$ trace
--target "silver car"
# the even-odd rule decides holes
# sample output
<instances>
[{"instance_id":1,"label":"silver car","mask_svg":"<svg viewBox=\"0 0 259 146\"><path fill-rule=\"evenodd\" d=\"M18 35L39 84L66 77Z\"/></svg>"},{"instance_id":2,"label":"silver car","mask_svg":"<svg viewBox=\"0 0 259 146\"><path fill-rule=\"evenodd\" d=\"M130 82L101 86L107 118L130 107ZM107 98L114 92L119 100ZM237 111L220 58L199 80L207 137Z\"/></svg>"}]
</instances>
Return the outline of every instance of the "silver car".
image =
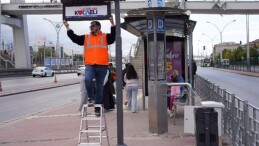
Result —
<instances>
[{"instance_id":1,"label":"silver car","mask_svg":"<svg viewBox=\"0 0 259 146\"><path fill-rule=\"evenodd\" d=\"M37 67L33 69L32 74L33 77L38 76L44 77L49 76L54 76L55 72L51 69L48 67Z\"/></svg>"}]
</instances>

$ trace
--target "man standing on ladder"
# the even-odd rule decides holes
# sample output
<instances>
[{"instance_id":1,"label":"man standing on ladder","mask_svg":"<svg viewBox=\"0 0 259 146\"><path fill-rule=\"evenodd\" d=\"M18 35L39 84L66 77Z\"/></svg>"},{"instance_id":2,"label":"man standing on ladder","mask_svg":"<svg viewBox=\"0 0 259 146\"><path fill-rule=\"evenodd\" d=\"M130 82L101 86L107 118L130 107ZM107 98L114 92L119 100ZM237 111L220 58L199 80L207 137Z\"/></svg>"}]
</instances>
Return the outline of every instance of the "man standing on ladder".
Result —
<instances>
[{"instance_id":1,"label":"man standing on ladder","mask_svg":"<svg viewBox=\"0 0 259 146\"><path fill-rule=\"evenodd\" d=\"M85 82L86 88L88 95L89 98L94 98L95 104L101 104L102 99L103 95L103 84L105 76L107 72L109 61L108 49L108 45L113 44L115 40L115 34L116 36L114 21L113 22L113 17L110 17L111 27L111 33L102 33L101 29L101 25L100 22L96 21L92 21L89 28L90 28L91 33L89 34L81 35L77 35L69 28L69 24L64 19L63 23L64 25L67 29L67 34L70 39L75 43L82 46L84 45L84 57L85 61L84 62L86 67L85 70ZM96 95L94 95L93 90L93 79L97 80L96 81ZM96 116L100 117L100 108L95 108L95 112Z\"/></svg>"}]
</instances>

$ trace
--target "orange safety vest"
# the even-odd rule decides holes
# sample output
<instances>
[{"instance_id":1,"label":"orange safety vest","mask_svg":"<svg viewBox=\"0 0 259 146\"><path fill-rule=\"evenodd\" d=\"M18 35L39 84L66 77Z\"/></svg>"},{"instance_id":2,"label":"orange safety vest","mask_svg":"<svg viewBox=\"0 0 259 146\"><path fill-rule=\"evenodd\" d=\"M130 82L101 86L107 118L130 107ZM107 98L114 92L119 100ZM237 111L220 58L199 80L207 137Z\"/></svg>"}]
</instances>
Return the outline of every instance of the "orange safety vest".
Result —
<instances>
[{"instance_id":1,"label":"orange safety vest","mask_svg":"<svg viewBox=\"0 0 259 146\"><path fill-rule=\"evenodd\" d=\"M108 45L105 33L99 32L97 36L95 36L92 34L86 34L85 37L84 48L84 52L85 64L88 65L108 65L109 61L108 54Z\"/></svg>"}]
</instances>

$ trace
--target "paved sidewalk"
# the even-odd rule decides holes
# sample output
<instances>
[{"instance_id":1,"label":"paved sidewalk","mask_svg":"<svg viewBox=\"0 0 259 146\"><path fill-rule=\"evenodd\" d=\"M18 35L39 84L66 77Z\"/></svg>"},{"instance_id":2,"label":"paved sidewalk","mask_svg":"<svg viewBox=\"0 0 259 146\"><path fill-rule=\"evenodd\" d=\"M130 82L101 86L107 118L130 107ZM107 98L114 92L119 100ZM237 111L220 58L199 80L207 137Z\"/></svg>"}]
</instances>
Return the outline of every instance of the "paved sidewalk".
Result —
<instances>
[{"instance_id":1,"label":"paved sidewalk","mask_svg":"<svg viewBox=\"0 0 259 146\"><path fill-rule=\"evenodd\" d=\"M80 117L77 111L79 105L79 101L75 101L75 102L53 109L34 115L28 116L24 118L0 125L0 146L77 146L78 137L79 131ZM144 110L142 108L142 100L141 89L138 96L138 113L132 113L124 108L124 143L129 146L167 146L171 145L180 146L195 146L196 141L194 135L190 134L186 134L182 131L184 130L183 107L179 108L179 113L176 120L176 125L173 124L173 119L168 117L168 133L158 135L149 133L149 117L148 109ZM117 146L117 109L113 110L113 111L106 113L106 115L110 144L112 146ZM247 72L242 72L246 75L256 76L259 77L259 73L255 74ZM2 92L0 96L2 96L16 93L10 92ZM54 86L63 86L68 83L58 83ZM103 138L103 145L107 146L107 141ZM48 88L46 87L35 87L35 90L40 90L40 88ZM146 108L148 108L148 99L146 96ZM223 70L226 71L240 73L239 71ZM79 82L77 81L69 83L76 84ZM27 92L27 90L22 90L19 92Z\"/></svg>"},{"instance_id":2,"label":"paved sidewalk","mask_svg":"<svg viewBox=\"0 0 259 146\"><path fill-rule=\"evenodd\" d=\"M10 122L0 126L0 145L3 146L76 146L77 144L79 131L80 117L77 111L79 105L79 101L75 101L75 102L41 113L34 115L29 116L25 118ZM185 134L183 131L184 127L183 126L183 108L179 108L179 113L176 120L176 125L173 124L173 119L168 117L169 128L168 133L158 135L149 133L149 129L148 110L142 110L142 97L141 92L139 92L138 99L138 113L132 113L126 109L124 109L124 143L129 146L166 146L170 145L181 146L194 146L196 141L194 135L190 134ZM106 117L108 129L110 144L112 146L117 146L117 115L116 110L106 113ZM107 144L106 139L103 139L103 145L106 146ZM146 98L146 108L147 107L148 98Z\"/></svg>"}]
</instances>

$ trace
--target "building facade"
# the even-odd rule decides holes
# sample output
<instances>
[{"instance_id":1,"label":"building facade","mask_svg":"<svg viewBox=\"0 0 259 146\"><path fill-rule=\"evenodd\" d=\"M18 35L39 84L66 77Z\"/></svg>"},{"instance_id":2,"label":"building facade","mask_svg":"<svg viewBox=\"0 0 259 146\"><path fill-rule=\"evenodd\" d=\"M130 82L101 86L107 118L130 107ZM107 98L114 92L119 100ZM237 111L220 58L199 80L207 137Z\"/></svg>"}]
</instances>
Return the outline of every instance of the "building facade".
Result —
<instances>
[{"instance_id":1,"label":"building facade","mask_svg":"<svg viewBox=\"0 0 259 146\"><path fill-rule=\"evenodd\" d=\"M49 41L45 38L47 37L36 37L34 42L30 42L30 48L32 48L32 52L33 51L37 53L39 50L39 48L46 48L44 49L49 50L53 49L52 50L51 52L55 53L55 52L59 53L61 58L65 57L64 56L64 53L63 44L60 44L60 52L57 52L56 45L57 44L52 42L54 41ZM56 55L52 54L51 54L50 58L51 57Z\"/></svg>"},{"instance_id":2,"label":"building facade","mask_svg":"<svg viewBox=\"0 0 259 146\"><path fill-rule=\"evenodd\" d=\"M215 56L220 55L221 51L226 50L225 49L233 51L233 50L237 49L240 45L240 44L233 42L223 42L222 45L222 50L221 49L221 48L220 44L215 44L214 47L214 52Z\"/></svg>"}]
</instances>

